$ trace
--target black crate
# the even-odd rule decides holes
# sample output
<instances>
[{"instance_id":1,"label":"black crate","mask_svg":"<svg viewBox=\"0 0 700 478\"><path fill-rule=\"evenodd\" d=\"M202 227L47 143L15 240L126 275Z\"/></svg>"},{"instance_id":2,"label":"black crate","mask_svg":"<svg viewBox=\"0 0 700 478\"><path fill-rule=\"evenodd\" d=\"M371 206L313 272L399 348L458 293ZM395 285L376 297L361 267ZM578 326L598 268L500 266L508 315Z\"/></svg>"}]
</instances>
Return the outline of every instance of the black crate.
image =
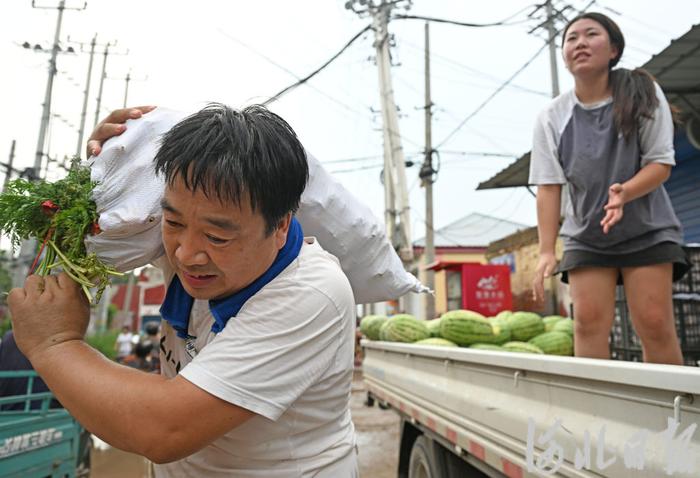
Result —
<instances>
[{"instance_id":1,"label":"black crate","mask_svg":"<svg viewBox=\"0 0 700 478\"><path fill-rule=\"evenodd\" d=\"M673 301L676 330L684 359L686 365L698 366L700 359L700 294L676 294ZM641 343L633 328L624 297L623 288L618 286L616 306L616 312L610 336L611 358L630 361L642 361Z\"/></svg>"},{"instance_id":2,"label":"black crate","mask_svg":"<svg viewBox=\"0 0 700 478\"><path fill-rule=\"evenodd\" d=\"M685 246L684 249L690 260L692 266L685 276L673 284L673 290L674 294L679 293L700 293L700 246L696 245L691 246Z\"/></svg>"}]
</instances>

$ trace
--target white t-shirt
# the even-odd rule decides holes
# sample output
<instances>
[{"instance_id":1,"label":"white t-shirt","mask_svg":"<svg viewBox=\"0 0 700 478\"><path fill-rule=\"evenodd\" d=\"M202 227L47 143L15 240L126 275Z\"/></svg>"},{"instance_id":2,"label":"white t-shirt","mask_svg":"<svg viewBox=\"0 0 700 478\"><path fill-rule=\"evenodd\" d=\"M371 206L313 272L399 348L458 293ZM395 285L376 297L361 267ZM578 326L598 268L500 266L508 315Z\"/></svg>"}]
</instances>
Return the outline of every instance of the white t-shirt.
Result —
<instances>
[{"instance_id":1,"label":"white t-shirt","mask_svg":"<svg viewBox=\"0 0 700 478\"><path fill-rule=\"evenodd\" d=\"M124 357L130 354L133 346L132 342L133 334L130 332L120 332L116 339L117 347L117 356Z\"/></svg>"},{"instance_id":2,"label":"white t-shirt","mask_svg":"<svg viewBox=\"0 0 700 478\"><path fill-rule=\"evenodd\" d=\"M195 300L191 313L188 333L195 337L196 356L193 360L185 349L185 341L177 336L173 328L164 322L161 355L161 368L164 375L172 378L178 373L193 384L226 401L255 412L256 416L191 456L169 464L156 466L156 477L317 477L340 478L357 476L355 434L349 410L354 350L355 306L351 288L335 257L325 252L313 238L306 238L297 259L245 303L236 317L231 318L219 335L210 331L213 321L207 301ZM183 417L183 426L187 426L187 420L197 417Z\"/></svg>"}]
</instances>

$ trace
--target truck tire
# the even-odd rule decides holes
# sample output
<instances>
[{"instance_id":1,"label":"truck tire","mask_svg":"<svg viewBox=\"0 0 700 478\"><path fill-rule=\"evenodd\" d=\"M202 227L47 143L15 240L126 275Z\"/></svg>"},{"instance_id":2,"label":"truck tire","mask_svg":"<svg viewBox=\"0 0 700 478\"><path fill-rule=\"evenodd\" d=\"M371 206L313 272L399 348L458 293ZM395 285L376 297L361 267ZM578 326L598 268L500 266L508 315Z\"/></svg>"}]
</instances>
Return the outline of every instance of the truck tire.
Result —
<instances>
[{"instance_id":1,"label":"truck tire","mask_svg":"<svg viewBox=\"0 0 700 478\"><path fill-rule=\"evenodd\" d=\"M410 457L408 474L408 478L442 478L446 476L444 471L444 457L439 445L424 435L417 437L412 447Z\"/></svg>"}]
</instances>

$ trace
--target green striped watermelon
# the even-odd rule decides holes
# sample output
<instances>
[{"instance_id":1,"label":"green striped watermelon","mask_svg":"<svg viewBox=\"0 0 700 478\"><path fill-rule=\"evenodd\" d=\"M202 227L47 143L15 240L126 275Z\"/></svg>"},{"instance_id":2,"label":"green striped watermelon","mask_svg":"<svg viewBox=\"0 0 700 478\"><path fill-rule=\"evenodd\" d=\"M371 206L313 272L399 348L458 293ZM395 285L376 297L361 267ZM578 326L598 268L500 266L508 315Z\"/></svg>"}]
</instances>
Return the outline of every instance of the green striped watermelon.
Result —
<instances>
[{"instance_id":1,"label":"green striped watermelon","mask_svg":"<svg viewBox=\"0 0 700 478\"><path fill-rule=\"evenodd\" d=\"M383 340L398 342L410 343L425 339L429 337L429 333L424 321L420 320L409 314L398 314L389 318L380 329L380 333L383 334Z\"/></svg>"},{"instance_id":2,"label":"green striped watermelon","mask_svg":"<svg viewBox=\"0 0 700 478\"><path fill-rule=\"evenodd\" d=\"M542 350L545 354L556 355L569 356L573 355L573 339L567 333L563 332L552 331L541 334L529 340L528 343L536 346Z\"/></svg>"},{"instance_id":3,"label":"green striped watermelon","mask_svg":"<svg viewBox=\"0 0 700 478\"><path fill-rule=\"evenodd\" d=\"M515 341L520 341L524 342L540 334L545 332L545 326L540 316L536 313L520 311L522 312L515 312L508 320L508 325L510 326L512 338Z\"/></svg>"},{"instance_id":4,"label":"green striped watermelon","mask_svg":"<svg viewBox=\"0 0 700 478\"><path fill-rule=\"evenodd\" d=\"M458 347L458 345L446 339L441 338L437 337L432 337L425 339L414 342L415 345L426 345L437 346L454 347Z\"/></svg>"}]
</instances>

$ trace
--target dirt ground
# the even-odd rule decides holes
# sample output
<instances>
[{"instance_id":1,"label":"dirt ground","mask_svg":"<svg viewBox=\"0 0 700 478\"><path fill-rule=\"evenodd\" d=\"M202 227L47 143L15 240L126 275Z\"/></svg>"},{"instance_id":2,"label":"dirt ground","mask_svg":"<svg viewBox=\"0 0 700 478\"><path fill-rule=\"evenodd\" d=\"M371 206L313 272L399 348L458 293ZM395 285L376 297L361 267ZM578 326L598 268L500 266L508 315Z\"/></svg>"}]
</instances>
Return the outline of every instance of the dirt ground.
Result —
<instances>
[{"instance_id":1,"label":"dirt ground","mask_svg":"<svg viewBox=\"0 0 700 478\"><path fill-rule=\"evenodd\" d=\"M370 408L365 406L366 392L361 379L361 373L356 373L352 384L351 411L356 429L359 454L360 475L366 478L395 478L398 462L399 426L398 414L390 410L383 410L375 406ZM92 469L91 478L121 478L125 477L148 478L148 464L142 457L113 448L97 439L92 455Z\"/></svg>"},{"instance_id":2,"label":"dirt ground","mask_svg":"<svg viewBox=\"0 0 700 478\"><path fill-rule=\"evenodd\" d=\"M351 411L356 430L359 454L360 476L368 478L393 478L397 477L399 439L399 417L393 410L381 410L376 403L372 408L364 405L366 398L366 390L361 379L361 374L356 373L353 382L351 405Z\"/></svg>"}]
</instances>

